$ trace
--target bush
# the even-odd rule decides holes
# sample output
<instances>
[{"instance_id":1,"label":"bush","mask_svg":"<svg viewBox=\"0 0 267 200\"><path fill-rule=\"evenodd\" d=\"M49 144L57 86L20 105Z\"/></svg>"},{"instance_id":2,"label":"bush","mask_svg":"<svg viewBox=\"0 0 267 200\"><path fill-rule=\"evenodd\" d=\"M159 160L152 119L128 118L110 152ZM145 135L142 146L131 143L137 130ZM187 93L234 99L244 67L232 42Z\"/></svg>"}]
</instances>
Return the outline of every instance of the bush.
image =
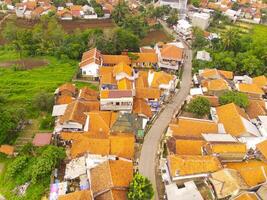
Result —
<instances>
[{"instance_id":1,"label":"bush","mask_svg":"<svg viewBox=\"0 0 267 200\"><path fill-rule=\"evenodd\" d=\"M14 178L17 175L27 166L28 158L27 156L19 156L21 157L17 157L8 167L6 172L6 176L10 178Z\"/></svg>"},{"instance_id":2,"label":"bush","mask_svg":"<svg viewBox=\"0 0 267 200\"><path fill-rule=\"evenodd\" d=\"M42 130L49 130L53 129L54 125L54 119L51 115L47 115L49 116L46 116L41 120L39 129Z\"/></svg>"},{"instance_id":3,"label":"bush","mask_svg":"<svg viewBox=\"0 0 267 200\"><path fill-rule=\"evenodd\" d=\"M45 92L42 92L38 93L35 97L33 101L33 104L36 109L40 111L51 112L52 110L52 108L54 104L54 96L52 94Z\"/></svg>"},{"instance_id":4,"label":"bush","mask_svg":"<svg viewBox=\"0 0 267 200\"><path fill-rule=\"evenodd\" d=\"M249 105L249 103L248 96L246 94L238 92L228 91L226 92L219 97L219 102L222 106L223 105L231 103L234 103L240 107L245 108Z\"/></svg>"},{"instance_id":5,"label":"bush","mask_svg":"<svg viewBox=\"0 0 267 200\"><path fill-rule=\"evenodd\" d=\"M187 109L187 111L192 113L197 117L202 117L209 114L210 112L210 106L211 106L209 101L207 101L209 100L203 97L198 97L194 99L188 104L186 111Z\"/></svg>"},{"instance_id":6,"label":"bush","mask_svg":"<svg viewBox=\"0 0 267 200\"><path fill-rule=\"evenodd\" d=\"M136 173L131 183L130 182L129 191L127 195L127 196L129 200L149 200L153 198L154 194L153 188L151 182L145 177L138 173Z\"/></svg>"}]
</instances>

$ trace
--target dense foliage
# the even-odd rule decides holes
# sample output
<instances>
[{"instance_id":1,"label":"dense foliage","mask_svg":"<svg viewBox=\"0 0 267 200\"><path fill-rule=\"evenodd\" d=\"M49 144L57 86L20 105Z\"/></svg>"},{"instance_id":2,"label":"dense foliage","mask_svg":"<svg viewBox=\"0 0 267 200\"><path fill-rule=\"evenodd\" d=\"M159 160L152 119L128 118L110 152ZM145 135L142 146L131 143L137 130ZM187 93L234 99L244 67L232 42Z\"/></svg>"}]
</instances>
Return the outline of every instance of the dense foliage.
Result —
<instances>
[{"instance_id":1,"label":"dense foliage","mask_svg":"<svg viewBox=\"0 0 267 200\"><path fill-rule=\"evenodd\" d=\"M219 101L221 105L224 105L230 103L234 103L240 107L245 108L249 105L249 103L248 96L246 94L238 92L228 91L226 92L219 97Z\"/></svg>"},{"instance_id":2,"label":"dense foliage","mask_svg":"<svg viewBox=\"0 0 267 200\"><path fill-rule=\"evenodd\" d=\"M192 113L197 117L202 117L209 114L210 112L210 107L211 107L210 103L207 98L203 97L196 97L195 99L191 100L189 104L188 104L186 109L187 111Z\"/></svg>"},{"instance_id":3,"label":"dense foliage","mask_svg":"<svg viewBox=\"0 0 267 200\"><path fill-rule=\"evenodd\" d=\"M193 66L195 71L202 68L216 68L225 70L229 70L241 75L258 76L258 75L267 74L267 67L266 69L267 61L267 32L266 27L260 26L256 26L248 33L241 33L240 30L233 28L228 29L221 35L220 39L213 39L210 43L205 39L203 31L196 29L194 31L194 40L192 45L194 49L199 50L206 49L211 52L212 62L198 61L193 61Z\"/></svg>"},{"instance_id":4,"label":"dense foliage","mask_svg":"<svg viewBox=\"0 0 267 200\"><path fill-rule=\"evenodd\" d=\"M130 182L129 191L127 195L127 196L129 200L151 200L153 197L154 193L152 185L150 181L145 177L138 173L136 173L131 183Z\"/></svg>"}]
</instances>

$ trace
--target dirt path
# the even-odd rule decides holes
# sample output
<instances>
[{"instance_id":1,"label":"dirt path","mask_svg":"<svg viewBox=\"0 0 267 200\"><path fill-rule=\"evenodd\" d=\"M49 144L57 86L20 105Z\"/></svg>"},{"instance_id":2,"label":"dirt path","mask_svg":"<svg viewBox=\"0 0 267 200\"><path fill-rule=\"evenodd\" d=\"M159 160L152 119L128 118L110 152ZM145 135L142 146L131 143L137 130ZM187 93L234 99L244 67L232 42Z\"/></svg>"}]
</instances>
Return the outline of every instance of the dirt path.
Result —
<instances>
[{"instance_id":1,"label":"dirt path","mask_svg":"<svg viewBox=\"0 0 267 200\"><path fill-rule=\"evenodd\" d=\"M33 59L27 58L27 59L11 61L6 61L0 62L0 67L4 68L8 68L14 66L19 67L17 68L31 69L48 65L49 64L47 60L41 59Z\"/></svg>"}]
</instances>

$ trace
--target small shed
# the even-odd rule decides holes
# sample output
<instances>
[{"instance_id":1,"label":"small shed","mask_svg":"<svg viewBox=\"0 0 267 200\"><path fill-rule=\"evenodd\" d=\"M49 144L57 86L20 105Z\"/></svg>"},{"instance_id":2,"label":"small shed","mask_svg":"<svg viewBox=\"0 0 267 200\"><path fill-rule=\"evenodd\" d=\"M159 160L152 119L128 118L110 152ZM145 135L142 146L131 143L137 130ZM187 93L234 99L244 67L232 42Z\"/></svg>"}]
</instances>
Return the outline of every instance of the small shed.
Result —
<instances>
[{"instance_id":1,"label":"small shed","mask_svg":"<svg viewBox=\"0 0 267 200\"><path fill-rule=\"evenodd\" d=\"M33 145L39 147L43 146L48 145L51 143L52 135L52 133L37 133L34 138L32 142Z\"/></svg>"}]
</instances>

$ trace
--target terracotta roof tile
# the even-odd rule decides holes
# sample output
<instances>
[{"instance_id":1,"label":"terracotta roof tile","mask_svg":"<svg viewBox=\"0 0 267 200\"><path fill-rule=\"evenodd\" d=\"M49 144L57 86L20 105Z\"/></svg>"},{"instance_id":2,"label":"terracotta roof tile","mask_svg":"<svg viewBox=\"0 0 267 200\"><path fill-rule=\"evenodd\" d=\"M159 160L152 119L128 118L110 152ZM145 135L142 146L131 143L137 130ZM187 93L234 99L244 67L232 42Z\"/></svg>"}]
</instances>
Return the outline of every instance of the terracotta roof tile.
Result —
<instances>
[{"instance_id":1,"label":"terracotta roof tile","mask_svg":"<svg viewBox=\"0 0 267 200\"><path fill-rule=\"evenodd\" d=\"M100 97L101 99L108 98L116 98L131 97L129 98L133 97L133 95L132 90L102 90L100 93Z\"/></svg>"},{"instance_id":2,"label":"terracotta roof tile","mask_svg":"<svg viewBox=\"0 0 267 200\"><path fill-rule=\"evenodd\" d=\"M80 89L79 98L80 99L88 101L95 100L97 100L98 94L99 93L94 90L88 87L84 87Z\"/></svg>"},{"instance_id":3,"label":"terracotta roof tile","mask_svg":"<svg viewBox=\"0 0 267 200\"><path fill-rule=\"evenodd\" d=\"M133 54L138 56L138 59L136 60L131 61L134 63L152 63L154 64L158 62L158 57L156 53L154 52L145 52L147 53L141 52L143 53L135 53Z\"/></svg>"},{"instance_id":4,"label":"terracotta roof tile","mask_svg":"<svg viewBox=\"0 0 267 200\"><path fill-rule=\"evenodd\" d=\"M262 115L267 115L267 112L265 108L265 102L262 100L249 100L249 105L246 109L246 113L247 113L250 119L254 119L259 116Z\"/></svg>"},{"instance_id":5,"label":"terracotta roof tile","mask_svg":"<svg viewBox=\"0 0 267 200\"><path fill-rule=\"evenodd\" d=\"M263 76L260 76L253 78L253 83L255 84L260 88L265 87L263 86L267 86L267 80L266 76L262 75Z\"/></svg>"},{"instance_id":6,"label":"terracotta roof tile","mask_svg":"<svg viewBox=\"0 0 267 200\"><path fill-rule=\"evenodd\" d=\"M207 173L217 171L222 168L222 167L219 161L216 157L208 156L191 156L189 155L185 156L173 155L169 155L167 159L171 175L174 177L178 175L180 176L191 175Z\"/></svg>"},{"instance_id":7,"label":"terracotta roof tile","mask_svg":"<svg viewBox=\"0 0 267 200\"><path fill-rule=\"evenodd\" d=\"M181 139L176 139L176 154L179 155L202 155L202 148L205 144L205 141L201 140L182 139Z\"/></svg>"},{"instance_id":8,"label":"terracotta roof tile","mask_svg":"<svg viewBox=\"0 0 267 200\"><path fill-rule=\"evenodd\" d=\"M64 104L71 104L69 103L73 102L73 100L72 96L65 95L62 95L58 96L56 103L57 104L59 105Z\"/></svg>"},{"instance_id":9,"label":"terracotta roof tile","mask_svg":"<svg viewBox=\"0 0 267 200\"><path fill-rule=\"evenodd\" d=\"M212 144L208 144L209 149L211 153L219 154L222 153L237 153L246 154L247 151L246 144L240 143L210 143Z\"/></svg>"},{"instance_id":10,"label":"terracotta roof tile","mask_svg":"<svg viewBox=\"0 0 267 200\"><path fill-rule=\"evenodd\" d=\"M106 65L116 65L122 62L128 65L132 64L131 63L131 62L128 56L126 55L103 55L103 64Z\"/></svg>"},{"instance_id":11,"label":"terracotta roof tile","mask_svg":"<svg viewBox=\"0 0 267 200\"><path fill-rule=\"evenodd\" d=\"M96 64L101 65L102 59L102 55L100 51L99 51L95 48L92 49L83 53L81 62L79 64L80 67L83 67L87 65L88 64L95 62Z\"/></svg>"},{"instance_id":12,"label":"terracotta roof tile","mask_svg":"<svg viewBox=\"0 0 267 200\"><path fill-rule=\"evenodd\" d=\"M159 89L149 88L137 88L136 91L136 98L152 99L159 99L161 95L161 93Z\"/></svg>"},{"instance_id":13,"label":"terracotta roof tile","mask_svg":"<svg viewBox=\"0 0 267 200\"><path fill-rule=\"evenodd\" d=\"M153 72L154 76L153 74L153 79L151 83L151 87L154 88L160 88L158 87L162 84L166 84L168 85L170 81L171 81L175 78L173 76L165 72L161 71L162 72Z\"/></svg>"},{"instance_id":14,"label":"terracotta roof tile","mask_svg":"<svg viewBox=\"0 0 267 200\"><path fill-rule=\"evenodd\" d=\"M140 114L138 115L143 115L149 118L152 117L153 113L152 115L151 107L150 107L145 99L139 99L135 98L134 100L133 107L133 113Z\"/></svg>"},{"instance_id":15,"label":"terracotta roof tile","mask_svg":"<svg viewBox=\"0 0 267 200\"><path fill-rule=\"evenodd\" d=\"M120 63L114 66L113 71L113 75L115 76L121 73L124 73L128 75L128 76L132 76L133 70L130 66L123 62L120 62Z\"/></svg>"},{"instance_id":16,"label":"terracotta roof tile","mask_svg":"<svg viewBox=\"0 0 267 200\"><path fill-rule=\"evenodd\" d=\"M1 145L0 148L0 153L2 153L8 155L13 155L14 153L14 147L10 145Z\"/></svg>"},{"instance_id":17,"label":"terracotta roof tile","mask_svg":"<svg viewBox=\"0 0 267 200\"><path fill-rule=\"evenodd\" d=\"M122 79L117 82L118 88L120 90L129 90L133 88L133 84L132 81L131 81L126 78L124 78Z\"/></svg>"},{"instance_id":18,"label":"terracotta roof tile","mask_svg":"<svg viewBox=\"0 0 267 200\"><path fill-rule=\"evenodd\" d=\"M242 193L233 199L234 200L259 200L257 196L254 192L245 192L243 193Z\"/></svg>"},{"instance_id":19,"label":"terracotta roof tile","mask_svg":"<svg viewBox=\"0 0 267 200\"><path fill-rule=\"evenodd\" d=\"M173 123L169 124L169 127L172 132L173 135L182 136L192 137L193 136L197 137L201 137L201 134L206 133L218 133L218 126L215 122L208 120L203 120L192 118L184 118L180 117L178 120L178 123Z\"/></svg>"},{"instance_id":20,"label":"terracotta roof tile","mask_svg":"<svg viewBox=\"0 0 267 200\"><path fill-rule=\"evenodd\" d=\"M229 89L228 85L226 81L222 79L218 79L216 80L209 80L207 83L207 87L209 91L216 91L229 90Z\"/></svg>"},{"instance_id":21,"label":"terracotta roof tile","mask_svg":"<svg viewBox=\"0 0 267 200\"><path fill-rule=\"evenodd\" d=\"M62 93L66 91L72 94L73 95L75 95L76 91L76 89L75 85L74 85L71 83L66 83L62 85L58 88L58 90L61 94Z\"/></svg>"},{"instance_id":22,"label":"terracotta roof tile","mask_svg":"<svg viewBox=\"0 0 267 200\"><path fill-rule=\"evenodd\" d=\"M161 54L161 57L165 59L176 60L182 60L183 56L183 49L177 47L173 45L164 45L162 49L160 50Z\"/></svg>"},{"instance_id":23,"label":"terracotta roof tile","mask_svg":"<svg viewBox=\"0 0 267 200\"><path fill-rule=\"evenodd\" d=\"M78 191L63 195L59 196L58 199L59 200L93 200L92 193L90 190L80 190L82 191Z\"/></svg>"},{"instance_id":24,"label":"terracotta roof tile","mask_svg":"<svg viewBox=\"0 0 267 200\"><path fill-rule=\"evenodd\" d=\"M216 96L201 96L209 100L210 103L212 107L217 107L221 104L219 102L219 98Z\"/></svg>"},{"instance_id":25,"label":"terracotta roof tile","mask_svg":"<svg viewBox=\"0 0 267 200\"><path fill-rule=\"evenodd\" d=\"M266 140L262 141L262 142L257 144L256 146L257 148L262 154L265 158L266 160L267 158L267 140Z\"/></svg>"},{"instance_id":26,"label":"terracotta roof tile","mask_svg":"<svg viewBox=\"0 0 267 200\"><path fill-rule=\"evenodd\" d=\"M116 134L110 135L109 140L110 138L110 149L111 147L110 153L111 155L115 155L121 157L131 159L133 159L134 155L134 150L135 138L133 134L118 133Z\"/></svg>"},{"instance_id":27,"label":"terracotta roof tile","mask_svg":"<svg viewBox=\"0 0 267 200\"><path fill-rule=\"evenodd\" d=\"M49 145L51 141L52 137L52 133L37 133L34 137L33 141L32 142L33 145L36 146L42 146Z\"/></svg>"},{"instance_id":28,"label":"terracotta roof tile","mask_svg":"<svg viewBox=\"0 0 267 200\"><path fill-rule=\"evenodd\" d=\"M262 95L264 94L263 90L259 88L256 84L250 84L240 83L238 86L240 92L249 93Z\"/></svg>"}]
</instances>

